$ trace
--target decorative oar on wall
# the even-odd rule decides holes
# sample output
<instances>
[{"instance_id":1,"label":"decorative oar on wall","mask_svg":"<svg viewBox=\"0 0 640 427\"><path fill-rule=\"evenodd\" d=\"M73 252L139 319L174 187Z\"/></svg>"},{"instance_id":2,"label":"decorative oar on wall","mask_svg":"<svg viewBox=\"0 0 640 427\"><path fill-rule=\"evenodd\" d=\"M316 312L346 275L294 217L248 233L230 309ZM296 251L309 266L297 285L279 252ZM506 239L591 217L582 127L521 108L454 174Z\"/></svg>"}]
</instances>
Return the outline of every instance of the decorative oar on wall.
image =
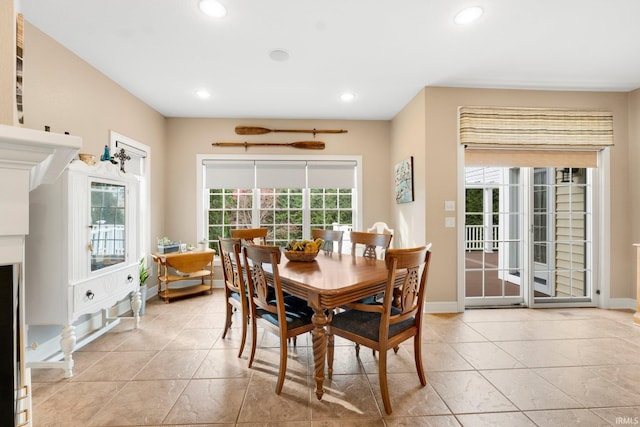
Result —
<instances>
[{"instance_id":1,"label":"decorative oar on wall","mask_svg":"<svg viewBox=\"0 0 640 427\"><path fill-rule=\"evenodd\" d=\"M330 134L347 133L347 130L340 129L338 130L329 130L307 129L271 129L262 127L242 126L236 126L235 130L236 134L243 135L259 135L271 133L278 133L282 132L293 133L310 133L314 135L321 133L326 134Z\"/></svg>"},{"instance_id":2,"label":"decorative oar on wall","mask_svg":"<svg viewBox=\"0 0 640 427\"><path fill-rule=\"evenodd\" d=\"M325 148L325 143L321 141L296 141L298 142L284 143L260 143L238 142L216 142L212 143L212 146L227 147L244 147L245 150L249 147L285 146L301 149L308 149L321 150Z\"/></svg>"}]
</instances>

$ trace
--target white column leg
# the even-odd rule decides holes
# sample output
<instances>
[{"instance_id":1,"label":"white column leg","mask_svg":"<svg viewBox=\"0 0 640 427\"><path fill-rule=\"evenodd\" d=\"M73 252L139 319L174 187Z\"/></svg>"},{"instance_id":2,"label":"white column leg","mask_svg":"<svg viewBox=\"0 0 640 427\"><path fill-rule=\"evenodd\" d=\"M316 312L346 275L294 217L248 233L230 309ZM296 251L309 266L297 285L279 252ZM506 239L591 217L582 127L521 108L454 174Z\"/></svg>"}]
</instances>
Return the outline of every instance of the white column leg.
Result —
<instances>
[{"instance_id":1,"label":"white column leg","mask_svg":"<svg viewBox=\"0 0 640 427\"><path fill-rule=\"evenodd\" d=\"M64 361L63 361L65 373L64 376L66 378L71 378L73 375L73 371L74 361L72 355L76 344L75 327L71 325L66 325L62 330L60 343L62 351L64 355Z\"/></svg>"},{"instance_id":2,"label":"white column leg","mask_svg":"<svg viewBox=\"0 0 640 427\"><path fill-rule=\"evenodd\" d=\"M142 304L140 288L138 287L134 293L132 297L132 307L133 315L135 319L135 329L139 328L140 316L140 311Z\"/></svg>"}]
</instances>

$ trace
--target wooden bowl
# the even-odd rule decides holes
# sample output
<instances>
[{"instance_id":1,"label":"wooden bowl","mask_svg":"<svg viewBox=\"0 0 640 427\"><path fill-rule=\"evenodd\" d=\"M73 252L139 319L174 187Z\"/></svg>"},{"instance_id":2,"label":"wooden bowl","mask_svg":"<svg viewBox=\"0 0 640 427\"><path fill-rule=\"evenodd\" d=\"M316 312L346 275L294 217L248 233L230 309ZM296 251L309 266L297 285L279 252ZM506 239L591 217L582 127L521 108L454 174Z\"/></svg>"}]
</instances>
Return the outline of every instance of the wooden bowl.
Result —
<instances>
[{"instance_id":1,"label":"wooden bowl","mask_svg":"<svg viewBox=\"0 0 640 427\"><path fill-rule=\"evenodd\" d=\"M92 154L81 153L79 154L78 155L80 160L91 166L96 164L96 156Z\"/></svg>"},{"instance_id":2,"label":"wooden bowl","mask_svg":"<svg viewBox=\"0 0 640 427\"><path fill-rule=\"evenodd\" d=\"M313 252L295 251L286 251L285 249L284 253L285 257L290 261L310 262L314 260L320 251Z\"/></svg>"}]
</instances>

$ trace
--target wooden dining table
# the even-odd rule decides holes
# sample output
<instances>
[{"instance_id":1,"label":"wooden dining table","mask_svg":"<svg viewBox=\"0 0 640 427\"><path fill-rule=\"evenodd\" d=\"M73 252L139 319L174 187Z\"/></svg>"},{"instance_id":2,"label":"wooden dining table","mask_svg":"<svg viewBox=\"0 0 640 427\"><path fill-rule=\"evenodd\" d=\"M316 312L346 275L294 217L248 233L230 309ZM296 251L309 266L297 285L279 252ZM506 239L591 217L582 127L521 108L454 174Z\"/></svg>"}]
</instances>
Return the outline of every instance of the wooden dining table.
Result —
<instances>
[{"instance_id":1,"label":"wooden dining table","mask_svg":"<svg viewBox=\"0 0 640 427\"><path fill-rule=\"evenodd\" d=\"M325 365L327 346L327 334L326 327L329 320L326 311L357 300L384 292L387 275L385 261L344 254L337 254L325 255L320 253L313 262L302 262L290 261L283 255L278 267L282 285L284 291L307 301L308 305L314 310L313 320L312 341L315 369L316 391L317 398L321 399L324 393L323 386L325 375Z\"/></svg>"}]
</instances>

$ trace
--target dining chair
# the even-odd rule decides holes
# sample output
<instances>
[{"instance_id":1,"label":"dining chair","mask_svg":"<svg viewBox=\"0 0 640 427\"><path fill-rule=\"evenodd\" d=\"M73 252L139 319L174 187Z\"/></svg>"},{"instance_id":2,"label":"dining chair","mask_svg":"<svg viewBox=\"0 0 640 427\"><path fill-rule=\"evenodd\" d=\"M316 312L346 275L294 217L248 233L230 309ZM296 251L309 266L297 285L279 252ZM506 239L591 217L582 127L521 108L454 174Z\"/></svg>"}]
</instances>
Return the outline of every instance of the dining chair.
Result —
<instances>
[{"instance_id":1,"label":"dining chair","mask_svg":"<svg viewBox=\"0 0 640 427\"><path fill-rule=\"evenodd\" d=\"M387 353L392 347L397 354L401 343L413 337L415 365L421 385L426 386L426 379L423 368L421 348L422 318L424 297L431 254L430 245L416 248L388 250L385 259L388 272L385 291L385 295L393 295L397 276L403 277L399 300L392 298L384 298L382 304L369 304L353 303L348 305L346 310L333 315L327 327L328 339L327 359L329 377L332 373L334 352L334 336L336 335L379 352L379 379L382 398L386 413L392 413L387 380ZM398 305L393 304L395 299Z\"/></svg>"},{"instance_id":2,"label":"dining chair","mask_svg":"<svg viewBox=\"0 0 640 427\"><path fill-rule=\"evenodd\" d=\"M230 232L232 238L237 238L242 239L243 243L250 243L262 245L266 245L266 240L268 229L266 228L237 228L235 229L231 229Z\"/></svg>"},{"instance_id":3,"label":"dining chair","mask_svg":"<svg viewBox=\"0 0 640 427\"><path fill-rule=\"evenodd\" d=\"M288 340L310 331L314 328L312 321L313 311L304 300L283 293L278 267L281 255L280 247L276 246L249 245L242 248L247 276L252 333L252 348L248 366L252 366L257 345L257 327L258 323L268 331L278 336L280 343L280 358L278 379L275 390L277 394L281 393L286 373L288 349ZM275 290L275 300L268 297L270 286Z\"/></svg>"},{"instance_id":4,"label":"dining chair","mask_svg":"<svg viewBox=\"0 0 640 427\"><path fill-rule=\"evenodd\" d=\"M334 252L334 242L337 243L337 253L342 253L342 247L343 237L344 231L340 230L322 229L311 229L311 235L314 240L320 238L324 240L322 248L325 254L330 254Z\"/></svg>"},{"instance_id":5,"label":"dining chair","mask_svg":"<svg viewBox=\"0 0 640 427\"><path fill-rule=\"evenodd\" d=\"M374 222L374 224L365 231L370 232L372 232L380 234L389 234L393 235L394 234L394 230L390 228L389 227L385 222ZM390 243L389 247L393 247L394 246Z\"/></svg>"},{"instance_id":6,"label":"dining chair","mask_svg":"<svg viewBox=\"0 0 640 427\"><path fill-rule=\"evenodd\" d=\"M351 231L350 235L350 239L352 246L351 251L352 255L356 255L356 250L359 245L364 245L364 249L362 255L363 257L374 258L379 258L377 249L380 249L382 256L386 252L390 245L393 235L384 233L373 233L367 232Z\"/></svg>"},{"instance_id":7,"label":"dining chair","mask_svg":"<svg viewBox=\"0 0 640 427\"><path fill-rule=\"evenodd\" d=\"M246 341L247 331L249 320L249 306L246 287L241 260L241 240L238 238L223 238L219 237L219 251L221 258L225 294L226 310L226 317L224 329L222 336L223 340L232 324L232 317L234 310L238 310L241 316L242 322L242 334L238 357L241 357Z\"/></svg>"}]
</instances>

